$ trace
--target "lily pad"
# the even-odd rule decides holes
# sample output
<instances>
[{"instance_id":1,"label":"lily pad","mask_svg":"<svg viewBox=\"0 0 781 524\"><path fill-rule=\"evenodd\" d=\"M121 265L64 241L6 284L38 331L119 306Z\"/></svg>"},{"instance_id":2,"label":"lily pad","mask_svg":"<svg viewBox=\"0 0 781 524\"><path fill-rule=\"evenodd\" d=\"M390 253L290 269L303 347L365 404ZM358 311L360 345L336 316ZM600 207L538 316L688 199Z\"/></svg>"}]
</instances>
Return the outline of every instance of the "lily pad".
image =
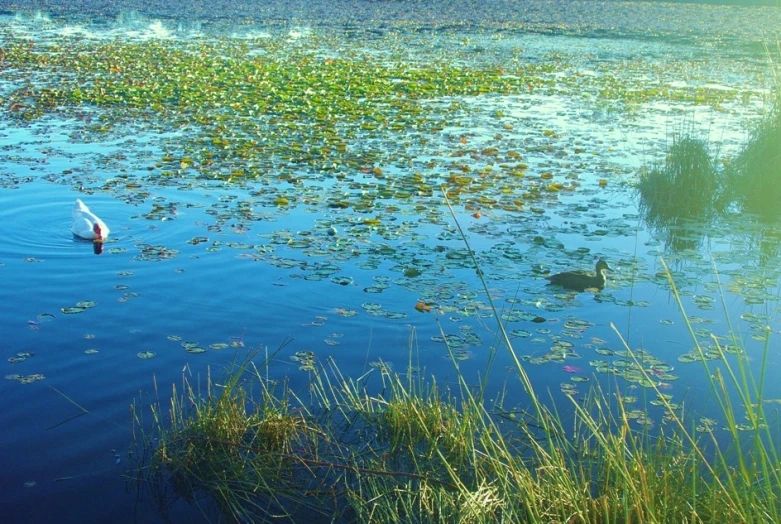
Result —
<instances>
[{"instance_id":1,"label":"lily pad","mask_svg":"<svg viewBox=\"0 0 781 524\"><path fill-rule=\"evenodd\" d=\"M83 312L89 309L85 307L81 307L77 306L78 307L69 307L61 308L61 312L65 314L78 314Z\"/></svg>"},{"instance_id":2,"label":"lily pad","mask_svg":"<svg viewBox=\"0 0 781 524\"><path fill-rule=\"evenodd\" d=\"M91 308L96 307L97 303L93 301L81 301L76 304L76 308L77 307L88 309Z\"/></svg>"}]
</instances>

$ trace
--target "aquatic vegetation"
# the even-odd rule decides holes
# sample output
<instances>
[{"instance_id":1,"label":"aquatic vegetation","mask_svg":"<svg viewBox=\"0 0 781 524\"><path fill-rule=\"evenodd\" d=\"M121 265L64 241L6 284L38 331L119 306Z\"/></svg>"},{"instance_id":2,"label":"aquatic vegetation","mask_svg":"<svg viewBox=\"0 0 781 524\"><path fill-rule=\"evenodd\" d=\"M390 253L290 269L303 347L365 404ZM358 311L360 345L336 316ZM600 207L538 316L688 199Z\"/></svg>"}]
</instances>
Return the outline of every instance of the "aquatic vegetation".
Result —
<instances>
[{"instance_id":1,"label":"aquatic vegetation","mask_svg":"<svg viewBox=\"0 0 781 524\"><path fill-rule=\"evenodd\" d=\"M9 98L22 108L12 114L19 119L33 119L42 114L75 106L93 106L105 109L113 116L92 129L103 134L130 118L143 119L148 125L172 128L192 126L200 131L182 151L173 151L160 160L166 172L229 179L264 177L271 170L291 166L305 166L332 173L369 166L370 173L381 179L383 170L373 164L380 151L367 150L356 139L415 129L417 133L436 130L447 116L422 111L421 102L436 97L519 92L527 75L535 74L536 66L530 66L520 77L495 70L478 70L441 66L434 68L411 68L392 59L369 62L369 56L344 56L322 59L308 52L289 48L282 40L262 39L246 41L188 44L159 42L128 44L119 42L63 47L56 44L48 51L33 49L22 43L5 46L6 64L39 70L40 85L18 91ZM74 78L48 87L46 70L72 71ZM291 205L296 199L277 194L270 201L279 206Z\"/></svg>"},{"instance_id":2,"label":"aquatic vegetation","mask_svg":"<svg viewBox=\"0 0 781 524\"><path fill-rule=\"evenodd\" d=\"M663 393L676 378L673 367L643 349L631 349L616 330L621 349L605 348L606 341L593 337L587 342L596 353L615 360L589 362L597 372L614 374L617 384L595 382L575 366L563 365L563 372L574 374L558 388L574 410L573 420L565 424L557 411L544 405L532 386L524 366L535 359L518 356L489 292L486 299L498 332L496 344L511 357L511 380L521 383L525 395L522 401L504 395L486 401L485 384L471 385L460 369L462 348L473 332L465 325L458 335L442 333L435 341L445 343L457 377L451 392L442 390L412 369L419 356L414 329L410 335L408 374L395 373L389 362L379 360L367 363L382 376L382 393L367 394L371 371L356 379L345 378L332 361L317 365L312 351L299 351L290 358L309 367L308 399L302 399L283 384L266 379L276 351L258 369L253 363L257 350L229 370L221 392L213 395L214 384L209 380L204 393L185 379L183 394L175 393L168 421L163 420L160 402L152 402L153 426L146 426L139 410L135 410L139 451L135 473L139 488L153 493L163 514L179 497L191 502L205 497L227 518L253 520L283 514L295 520L308 513L335 520L346 518L393 522L415 519L423 511L449 521L594 521L637 520L749 521L781 517L781 480L774 434L764 411L763 390L770 344L765 337L761 368L755 379L744 350L732 350L729 359L719 337L711 336L716 345L706 348L692 326L709 320L687 315L671 273L665 268L665 274L695 347L689 355L703 365L723 421L685 411L673 393ZM573 341L559 339L541 363L578 358ZM579 335L594 326L587 321L567 317L562 328ZM621 380L648 392L641 407L638 396L624 394ZM461 226L457 225L472 261L476 261ZM379 303L364 303L367 312L381 310ZM728 340L738 348L742 342L732 333ZM550 328L540 327L538 335L552 335ZM582 394L577 384L595 384ZM488 291L485 274L478 272L482 285ZM703 295L693 303L712 303ZM754 322L763 318L748 314L746 320Z\"/></svg>"},{"instance_id":3,"label":"aquatic vegetation","mask_svg":"<svg viewBox=\"0 0 781 524\"><path fill-rule=\"evenodd\" d=\"M691 132L683 132L674 135L663 164L646 168L639 181L638 188L640 197L639 208L649 226L663 232L668 244L678 250L696 246L701 238L699 223L708 223L716 214L722 185L720 173L716 166L706 140Z\"/></svg>"},{"instance_id":4,"label":"aquatic vegetation","mask_svg":"<svg viewBox=\"0 0 781 524\"><path fill-rule=\"evenodd\" d=\"M726 172L727 183L734 201L742 212L755 214L767 219L777 218L779 214L779 201L781 201L781 151L778 145L781 141L781 102L777 102L769 112L752 130L748 140L739 154L727 167Z\"/></svg>"},{"instance_id":5,"label":"aquatic vegetation","mask_svg":"<svg viewBox=\"0 0 781 524\"><path fill-rule=\"evenodd\" d=\"M618 393L611 403L597 384L583 398L575 385L589 383L588 376L574 375L559 388L575 405L575 434L554 414L531 397L529 409L505 408L506 398L484 406L468 389L460 372L457 398L408 375L405 380L382 361L369 364L382 372L386 391L377 397L364 394L369 374L356 380L343 377L333 363L319 370L309 383L309 399L303 400L283 385L265 380L269 359L260 370L251 363L255 352L229 371L219 395L213 393L216 384L209 382L204 393L186 380L181 395L175 391L169 421L163 421L163 406L152 403L153 427L145 425L141 410L136 409L138 449L137 487L153 494L163 515L178 498L191 502L206 498L222 516L238 519L263 519L283 513L294 520L308 514L336 520L352 515L382 521L410 520L424 507L446 520L463 519L561 520L576 515L584 522L632 518L648 521L693 517L696 522L728 519L748 520L781 513L780 479L773 466L776 454L761 405L774 400L753 397L762 390L746 389L742 404L749 422L721 426L717 419L699 416L693 426L684 419L682 407L650 377L673 370L668 364L648 364L648 355L626 349L624 356L655 393L648 405L665 413L658 436L648 432L658 424L658 417L642 407L628 408L639 398ZM718 440L698 441L694 434L731 434L740 469L731 468L733 454L722 451ZM734 421L736 415L726 393L717 395L726 420ZM733 382L744 373L745 362L737 361L739 373L720 356ZM729 387L718 370L713 377L715 392ZM312 359L312 352L298 351L295 360ZM745 455L739 443L755 443Z\"/></svg>"},{"instance_id":6,"label":"aquatic vegetation","mask_svg":"<svg viewBox=\"0 0 781 524\"><path fill-rule=\"evenodd\" d=\"M5 379L18 382L22 384L28 384L42 380L46 378L43 374L36 373L36 374L27 375L15 374L10 374L5 376Z\"/></svg>"}]
</instances>

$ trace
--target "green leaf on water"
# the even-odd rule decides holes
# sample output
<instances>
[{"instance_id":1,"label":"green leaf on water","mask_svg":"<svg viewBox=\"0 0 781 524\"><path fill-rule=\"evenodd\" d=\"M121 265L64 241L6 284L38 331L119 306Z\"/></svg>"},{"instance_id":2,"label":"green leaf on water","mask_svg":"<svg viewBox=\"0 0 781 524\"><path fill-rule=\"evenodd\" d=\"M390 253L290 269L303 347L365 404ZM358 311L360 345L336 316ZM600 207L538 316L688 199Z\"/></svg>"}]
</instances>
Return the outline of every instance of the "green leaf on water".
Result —
<instances>
[{"instance_id":1,"label":"green leaf on water","mask_svg":"<svg viewBox=\"0 0 781 524\"><path fill-rule=\"evenodd\" d=\"M76 307L84 308L86 309L95 307L98 304L94 301L81 301L76 304Z\"/></svg>"},{"instance_id":2,"label":"green leaf on water","mask_svg":"<svg viewBox=\"0 0 781 524\"><path fill-rule=\"evenodd\" d=\"M85 307L81 307L77 306L78 307L69 307L61 308L62 313L67 314L76 314L81 313L89 309Z\"/></svg>"}]
</instances>

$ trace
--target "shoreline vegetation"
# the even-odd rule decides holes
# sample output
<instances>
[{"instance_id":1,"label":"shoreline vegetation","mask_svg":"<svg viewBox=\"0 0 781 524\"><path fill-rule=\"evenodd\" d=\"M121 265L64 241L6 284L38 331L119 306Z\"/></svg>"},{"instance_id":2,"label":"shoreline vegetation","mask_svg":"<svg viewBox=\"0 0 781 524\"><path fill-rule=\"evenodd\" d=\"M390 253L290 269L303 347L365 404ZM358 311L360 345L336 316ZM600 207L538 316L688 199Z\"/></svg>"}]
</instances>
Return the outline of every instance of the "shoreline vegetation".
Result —
<instances>
[{"instance_id":1,"label":"shoreline vegetation","mask_svg":"<svg viewBox=\"0 0 781 524\"><path fill-rule=\"evenodd\" d=\"M658 430L629 426L639 412L617 385L593 386L583 399L570 395L575 418L566 423L536 395L510 342L505 338L502 350L510 351L528 396L526 409L506 408L504 397L490 402L483 397L484 388L468 384L450 350L459 385L445 388L414 373L417 347L414 330L410 332L407 374L380 367L356 379L343 377L334 361L317 362L305 393L291 391L286 383L268 380L269 367L277 353L261 355L259 348L235 360L220 383L209 376L203 386L183 377L181 388L174 387L170 405L144 400L133 406L136 465L128 479L141 496L151 495L163 517L178 502L185 501L209 515L218 514L230 521L319 518L347 522L560 522L573 523L634 522L773 522L781 519L781 473L776 442L777 423L769 422L763 390L770 339L765 343L760 374L753 377L739 339L733 336L729 345L713 337L720 358L707 355L691 328L669 271L667 276L690 333L726 425L720 429L714 420L692 418L660 388L638 354L624 344L630 365L636 367L650 384L648 400L667 411ZM365 383L372 373L381 373L383 390L371 395Z\"/></svg>"}]
</instances>

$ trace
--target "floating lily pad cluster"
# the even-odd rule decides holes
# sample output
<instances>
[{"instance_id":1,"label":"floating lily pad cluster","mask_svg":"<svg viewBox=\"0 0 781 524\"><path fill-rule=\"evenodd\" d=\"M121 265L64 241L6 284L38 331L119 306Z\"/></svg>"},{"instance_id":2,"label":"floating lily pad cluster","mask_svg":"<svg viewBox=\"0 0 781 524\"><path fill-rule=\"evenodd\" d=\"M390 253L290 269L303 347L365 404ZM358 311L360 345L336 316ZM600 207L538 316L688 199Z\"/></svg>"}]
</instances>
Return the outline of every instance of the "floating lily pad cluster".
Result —
<instances>
[{"instance_id":1,"label":"floating lily pad cluster","mask_svg":"<svg viewBox=\"0 0 781 524\"><path fill-rule=\"evenodd\" d=\"M364 302L361 306L369 316L381 316L390 319L402 319L407 318L408 314L406 312L398 311L387 311L382 304L371 302Z\"/></svg>"},{"instance_id":2,"label":"floating lily pad cluster","mask_svg":"<svg viewBox=\"0 0 781 524\"><path fill-rule=\"evenodd\" d=\"M461 361L470 359L474 356L472 351L467 348L477 348L482 346L483 342L480 336L471 325L463 325L459 327L460 335L453 334L449 334L442 336L432 336L431 339L434 342L446 344L449 354L456 360Z\"/></svg>"},{"instance_id":3,"label":"floating lily pad cluster","mask_svg":"<svg viewBox=\"0 0 781 524\"><path fill-rule=\"evenodd\" d=\"M61 308L62 313L67 314L77 314L82 313L88 310L97 306L97 303L94 301L80 301L74 306Z\"/></svg>"},{"instance_id":4,"label":"floating lily pad cluster","mask_svg":"<svg viewBox=\"0 0 781 524\"><path fill-rule=\"evenodd\" d=\"M19 382L23 384L27 384L45 379L45 376L42 374L20 375L21 374L10 374L5 376L5 379Z\"/></svg>"},{"instance_id":5,"label":"floating lily pad cluster","mask_svg":"<svg viewBox=\"0 0 781 524\"><path fill-rule=\"evenodd\" d=\"M34 356L34 353L24 351L26 352L18 352L13 356L8 359L8 362L13 364L17 363L22 362Z\"/></svg>"},{"instance_id":6,"label":"floating lily pad cluster","mask_svg":"<svg viewBox=\"0 0 781 524\"><path fill-rule=\"evenodd\" d=\"M392 372L393 367L393 363L389 361L380 360L376 361L373 361L368 364L370 368L377 369L380 373L384 374L388 374Z\"/></svg>"},{"instance_id":7,"label":"floating lily pad cluster","mask_svg":"<svg viewBox=\"0 0 781 524\"><path fill-rule=\"evenodd\" d=\"M315 354L311 351L299 351L290 357L291 360L299 363L299 370L308 372L315 371Z\"/></svg>"},{"instance_id":8,"label":"floating lily pad cluster","mask_svg":"<svg viewBox=\"0 0 781 524\"><path fill-rule=\"evenodd\" d=\"M140 261L148 261L155 262L163 260L175 258L179 254L178 250L165 247L165 246L160 245L139 244L135 247L141 250L139 254L135 255L134 259Z\"/></svg>"},{"instance_id":9,"label":"floating lily pad cluster","mask_svg":"<svg viewBox=\"0 0 781 524\"><path fill-rule=\"evenodd\" d=\"M180 344L185 350L187 352L193 354L201 354L207 352L207 349L201 346L198 342L190 341L185 341Z\"/></svg>"},{"instance_id":10,"label":"floating lily pad cluster","mask_svg":"<svg viewBox=\"0 0 781 524\"><path fill-rule=\"evenodd\" d=\"M595 350L599 355L617 357L615 360L610 361L598 359L588 362L598 373L608 373L623 378L628 381L649 388L654 387L677 380L678 376L672 373L674 368L646 351L640 349L632 350L630 354L629 350L612 350L608 348L598 348Z\"/></svg>"}]
</instances>

